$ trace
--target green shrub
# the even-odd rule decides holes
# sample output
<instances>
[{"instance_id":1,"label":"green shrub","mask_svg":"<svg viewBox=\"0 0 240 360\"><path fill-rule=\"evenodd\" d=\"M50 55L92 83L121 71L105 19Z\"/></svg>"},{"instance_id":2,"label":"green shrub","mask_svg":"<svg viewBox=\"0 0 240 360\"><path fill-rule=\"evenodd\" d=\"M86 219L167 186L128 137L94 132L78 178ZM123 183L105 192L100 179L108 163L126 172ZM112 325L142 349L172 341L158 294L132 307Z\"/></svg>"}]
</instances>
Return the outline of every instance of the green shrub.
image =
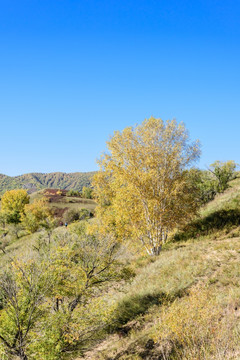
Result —
<instances>
[{"instance_id":1,"label":"green shrub","mask_svg":"<svg viewBox=\"0 0 240 360\"><path fill-rule=\"evenodd\" d=\"M80 197L81 195L81 193L79 191L71 189L72 190L69 190L66 194L67 196L72 197Z\"/></svg>"},{"instance_id":2,"label":"green shrub","mask_svg":"<svg viewBox=\"0 0 240 360\"><path fill-rule=\"evenodd\" d=\"M88 199L92 199L93 189L88 187L85 187L85 185L82 189L82 197Z\"/></svg>"},{"instance_id":3,"label":"green shrub","mask_svg":"<svg viewBox=\"0 0 240 360\"><path fill-rule=\"evenodd\" d=\"M84 208L80 210L79 213L79 220L84 220L88 219L93 216L93 213L87 209Z\"/></svg>"},{"instance_id":4,"label":"green shrub","mask_svg":"<svg viewBox=\"0 0 240 360\"><path fill-rule=\"evenodd\" d=\"M75 221L79 220L79 212L78 210L71 209L67 210L64 214L64 222L70 223Z\"/></svg>"},{"instance_id":5,"label":"green shrub","mask_svg":"<svg viewBox=\"0 0 240 360\"><path fill-rule=\"evenodd\" d=\"M82 220L86 220L92 217L93 215L93 213L87 209L84 208L79 210L71 209L67 210L64 215L64 221L68 223L71 223L75 221Z\"/></svg>"}]
</instances>

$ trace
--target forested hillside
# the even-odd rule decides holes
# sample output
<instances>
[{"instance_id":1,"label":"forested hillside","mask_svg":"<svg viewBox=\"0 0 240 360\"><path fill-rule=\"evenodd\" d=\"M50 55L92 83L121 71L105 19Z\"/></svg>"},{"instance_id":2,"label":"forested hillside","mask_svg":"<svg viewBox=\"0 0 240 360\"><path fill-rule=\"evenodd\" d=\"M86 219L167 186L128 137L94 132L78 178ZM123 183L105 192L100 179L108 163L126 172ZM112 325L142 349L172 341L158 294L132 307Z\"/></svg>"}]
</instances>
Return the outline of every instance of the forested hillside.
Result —
<instances>
[{"instance_id":1,"label":"forested hillside","mask_svg":"<svg viewBox=\"0 0 240 360\"><path fill-rule=\"evenodd\" d=\"M6 175L0 174L0 194L4 193L7 189L8 190L19 188L27 189L32 192L42 189L47 188L56 188L69 190L73 189L74 190L81 191L84 186L89 186L91 182L91 178L94 174L94 172L81 172L71 173L56 172L52 173L31 173L18 176L11 177Z\"/></svg>"}]
</instances>

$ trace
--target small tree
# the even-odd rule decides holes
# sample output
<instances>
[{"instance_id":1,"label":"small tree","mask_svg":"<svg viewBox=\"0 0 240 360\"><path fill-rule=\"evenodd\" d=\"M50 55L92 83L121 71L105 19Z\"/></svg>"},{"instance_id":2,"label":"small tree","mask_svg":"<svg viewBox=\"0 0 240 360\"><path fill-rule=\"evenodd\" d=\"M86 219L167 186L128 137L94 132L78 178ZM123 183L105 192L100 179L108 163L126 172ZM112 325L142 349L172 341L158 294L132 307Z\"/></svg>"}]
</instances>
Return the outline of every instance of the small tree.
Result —
<instances>
[{"instance_id":1,"label":"small tree","mask_svg":"<svg viewBox=\"0 0 240 360\"><path fill-rule=\"evenodd\" d=\"M48 205L47 201L44 199L39 199L41 200L36 200L31 204L29 204L25 205L24 209L24 213L22 213L21 218L22 224L25 228L27 230L31 233L32 233L36 231L41 227L48 228L48 226L52 220L52 214L51 210Z\"/></svg>"},{"instance_id":2,"label":"small tree","mask_svg":"<svg viewBox=\"0 0 240 360\"><path fill-rule=\"evenodd\" d=\"M82 197L86 199L92 199L93 188L92 190L92 188L83 186L82 191Z\"/></svg>"},{"instance_id":3,"label":"small tree","mask_svg":"<svg viewBox=\"0 0 240 360\"><path fill-rule=\"evenodd\" d=\"M70 312L74 310L85 296L89 299L89 295L92 291L92 289L96 289L103 284L115 278L119 275L118 271L120 264L117 260L119 256L119 249L120 245L111 235L104 237L95 233L88 234L86 231L87 226L87 222L82 222L78 224L77 228L73 227L70 231L70 235L63 235L59 234L51 251L51 262L49 268L49 276L53 276L54 290L57 296L64 297Z\"/></svg>"},{"instance_id":4,"label":"small tree","mask_svg":"<svg viewBox=\"0 0 240 360\"><path fill-rule=\"evenodd\" d=\"M74 209L68 209L64 214L64 221L68 223L69 223L80 220L85 220L91 217L92 215L92 213L88 210L84 208L76 210Z\"/></svg>"},{"instance_id":5,"label":"small tree","mask_svg":"<svg viewBox=\"0 0 240 360\"><path fill-rule=\"evenodd\" d=\"M199 203L204 204L214 199L215 195L217 194L216 185L216 181L212 173L208 171L205 171L197 169L192 169L189 173L192 183L192 185L196 187L197 191L196 196L196 201L199 201Z\"/></svg>"},{"instance_id":6,"label":"small tree","mask_svg":"<svg viewBox=\"0 0 240 360\"><path fill-rule=\"evenodd\" d=\"M93 217L93 213L87 209L83 208L79 211L79 220L85 220L91 218L89 217Z\"/></svg>"},{"instance_id":7,"label":"small tree","mask_svg":"<svg viewBox=\"0 0 240 360\"><path fill-rule=\"evenodd\" d=\"M74 209L68 209L64 214L64 222L70 223L75 221L79 220L79 211Z\"/></svg>"},{"instance_id":8,"label":"small tree","mask_svg":"<svg viewBox=\"0 0 240 360\"><path fill-rule=\"evenodd\" d=\"M22 360L28 360L27 349L32 340L31 332L33 328L38 321L41 313L40 305L44 296L44 289L47 285L41 273L34 262L31 261L26 263L13 262L10 270L5 272L1 275L0 282L0 291L3 298L3 310L1 311L0 324L0 341L3 345L8 355L18 357Z\"/></svg>"},{"instance_id":9,"label":"small tree","mask_svg":"<svg viewBox=\"0 0 240 360\"><path fill-rule=\"evenodd\" d=\"M1 212L5 218L7 223L9 223L18 224L21 220L21 215L23 214L25 205L29 203L30 198L26 190L20 189L18 190L12 190L5 192L3 196L2 195L1 206Z\"/></svg>"},{"instance_id":10,"label":"small tree","mask_svg":"<svg viewBox=\"0 0 240 360\"><path fill-rule=\"evenodd\" d=\"M112 309L106 309L106 305L101 304L102 288L112 280L118 280L126 275L126 272L121 272L122 266L119 260L119 244L110 236L104 238L95 234L86 234L86 223L80 222L77 231L56 234L52 243L48 245L40 241L35 255L24 260L13 261L9 270L0 275L0 305L1 309L0 324L0 343L8 356L16 356L22 360L32 358L44 360L55 359L62 359L64 351L69 353L74 349L74 345L80 344L94 337L97 330L106 325L106 313Z\"/></svg>"},{"instance_id":11,"label":"small tree","mask_svg":"<svg viewBox=\"0 0 240 360\"><path fill-rule=\"evenodd\" d=\"M212 164L210 166L209 170L214 176L216 184L216 190L219 194L220 193L224 192L229 186L229 182L235 178L236 176L236 172L235 172L237 165L233 160L231 160L226 162L216 161Z\"/></svg>"},{"instance_id":12,"label":"small tree","mask_svg":"<svg viewBox=\"0 0 240 360\"><path fill-rule=\"evenodd\" d=\"M93 182L95 196L98 202L97 215L101 222L103 231L108 232L114 231L119 238L130 238L141 242L149 254L158 255L162 245L166 240L170 231L186 222L196 214L198 204L195 200L195 188L190 180L188 169L198 158L200 153L198 141L190 144L188 134L183 124L177 124L175 120L164 123L161 119L150 118L135 128L128 127L121 132L117 131L107 144L109 153L102 156L99 162L100 170L94 177Z\"/></svg>"}]
</instances>

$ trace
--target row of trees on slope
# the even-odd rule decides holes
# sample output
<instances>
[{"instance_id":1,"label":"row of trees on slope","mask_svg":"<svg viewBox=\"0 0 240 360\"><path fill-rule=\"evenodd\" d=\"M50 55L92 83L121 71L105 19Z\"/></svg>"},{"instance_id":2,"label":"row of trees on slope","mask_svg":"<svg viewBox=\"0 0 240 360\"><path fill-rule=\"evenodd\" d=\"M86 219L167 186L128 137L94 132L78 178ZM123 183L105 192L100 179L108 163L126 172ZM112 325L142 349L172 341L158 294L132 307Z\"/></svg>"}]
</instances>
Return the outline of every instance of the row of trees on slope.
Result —
<instances>
[{"instance_id":1,"label":"row of trees on slope","mask_svg":"<svg viewBox=\"0 0 240 360\"><path fill-rule=\"evenodd\" d=\"M66 194L68 196L79 196L85 199L92 199L93 193L93 189L90 187L83 186L82 191L78 191L73 189L69 190Z\"/></svg>"}]
</instances>

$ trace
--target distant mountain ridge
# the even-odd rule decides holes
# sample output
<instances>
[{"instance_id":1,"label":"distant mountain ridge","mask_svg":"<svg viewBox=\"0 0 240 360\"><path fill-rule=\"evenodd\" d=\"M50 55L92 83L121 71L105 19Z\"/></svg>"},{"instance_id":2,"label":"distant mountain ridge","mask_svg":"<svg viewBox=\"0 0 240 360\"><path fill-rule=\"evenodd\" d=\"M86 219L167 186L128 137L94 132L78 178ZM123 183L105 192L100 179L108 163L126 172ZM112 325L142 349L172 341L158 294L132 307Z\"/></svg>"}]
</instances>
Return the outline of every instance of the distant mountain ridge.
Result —
<instances>
[{"instance_id":1,"label":"distant mountain ridge","mask_svg":"<svg viewBox=\"0 0 240 360\"><path fill-rule=\"evenodd\" d=\"M31 192L37 191L46 188L54 188L70 190L71 189L81 191L83 186L90 186L92 176L97 172L78 172L72 173L56 172L51 173L31 173L13 177L2 174L0 174L0 192L1 194L8 190L22 188L27 190Z\"/></svg>"}]
</instances>

